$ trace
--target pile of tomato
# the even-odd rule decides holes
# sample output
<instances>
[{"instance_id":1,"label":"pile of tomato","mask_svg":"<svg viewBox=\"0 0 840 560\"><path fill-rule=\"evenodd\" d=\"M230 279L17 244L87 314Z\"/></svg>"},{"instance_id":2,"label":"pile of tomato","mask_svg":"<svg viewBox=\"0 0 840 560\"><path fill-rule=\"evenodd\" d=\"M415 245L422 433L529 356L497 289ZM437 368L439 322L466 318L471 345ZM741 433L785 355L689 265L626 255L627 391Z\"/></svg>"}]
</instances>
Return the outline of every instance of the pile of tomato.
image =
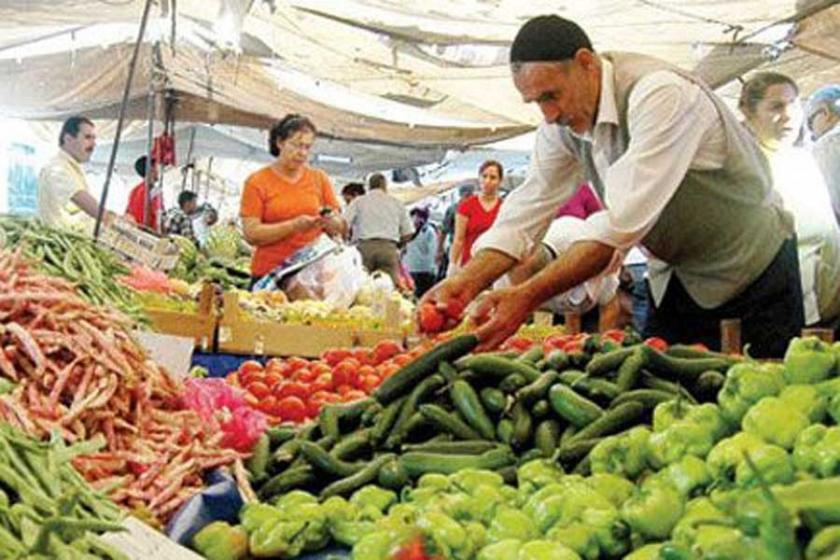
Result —
<instances>
[{"instance_id":1,"label":"pile of tomato","mask_svg":"<svg viewBox=\"0 0 840 560\"><path fill-rule=\"evenodd\" d=\"M265 413L273 423L288 422L300 422L316 417L324 404L351 401L366 397L384 380L428 348L423 345L407 352L395 341L382 341L372 348L334 349L327 350L319 360L309 360L297 357L284 358L271 358L264 364L254 360L243 362L235 372L231 372L227 377L228 382L245 390L247 402L253 407Z\"/></svg>"}]
</instances>

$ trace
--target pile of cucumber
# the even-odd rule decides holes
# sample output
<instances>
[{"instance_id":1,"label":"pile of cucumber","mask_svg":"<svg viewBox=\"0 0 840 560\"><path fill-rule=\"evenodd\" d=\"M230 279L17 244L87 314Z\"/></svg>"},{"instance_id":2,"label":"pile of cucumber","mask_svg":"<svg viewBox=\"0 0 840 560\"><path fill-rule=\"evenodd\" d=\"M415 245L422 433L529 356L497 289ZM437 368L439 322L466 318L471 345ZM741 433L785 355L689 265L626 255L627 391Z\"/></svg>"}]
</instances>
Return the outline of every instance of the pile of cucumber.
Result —
<instances>
[{"instance_id":1,"label":"pile of cucumber","mask_svg":"<svg viewBox=\"0 0 840 560\"><path fill-rule=\"evenodd\" d=\"M724 374L737 358L683 346L673 346L663 353L642 343L625 346L590 344L586 352L566 353L557 349L544 357L541 347L522 353L471 353L479 341L469 333L441 343L385 380L370 398L352 403L324 406L318 420L302 427L280 426L270 429L257 445L249 464L253 484L259 496L265 500L300 487L323 496L346 495L371 482L397 491L426 473L449 474L468 468L496 470L508 479L515 476L515 465L537 457L554 457L567 469L585 471L587 454L601 438L649 421L653 407L678 395L690 402L713 401L724 380Z\"/></svg>"}]
</instances>

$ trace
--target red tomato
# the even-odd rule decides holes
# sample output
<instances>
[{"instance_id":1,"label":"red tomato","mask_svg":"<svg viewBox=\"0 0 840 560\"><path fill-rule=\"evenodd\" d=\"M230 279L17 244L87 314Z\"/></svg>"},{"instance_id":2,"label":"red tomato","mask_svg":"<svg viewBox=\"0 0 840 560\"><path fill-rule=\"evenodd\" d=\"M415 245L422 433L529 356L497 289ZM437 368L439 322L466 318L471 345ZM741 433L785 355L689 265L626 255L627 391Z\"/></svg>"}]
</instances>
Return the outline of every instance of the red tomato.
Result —
<instances>
[{"instance_id":1,"label":"red tomato","mask_svg":"<svg viewBox=\"0 0 840 560\"><path fill-rule=\"evenodd\" d=\"M376 375L376 369L372 366L368 365L364 365L359 368L354 376L352 381L352 385L357 389L364 389L364 385L363 381L364 377L371 375Z\"/></svg>"},{"instance_id":2,"label":"red tomato","mask_svg":"<svg viewBox=\"0 0 840 560\"><path fill-rule=\"evenodd\" d=\"M264 382L260 381L255 381L250 383L247 387L248 392L255 396L259 398L263 398L270 393L270 389Z\"/></svg>"},{"instance_id":3,"label":"red tomato","mask_svg":"<svg viewBox=\"0 0 840 560\"><path fill-rule=\"evenodd\" d=\"M240 385L238 372L233 372L228 374L225 378L226 382L231 385L234 386L238 387Z\"/></svg>"},{"instance_id":4,"label":"red tomato","mask_svg":"<svg viewBox=\"0 0 840 560\"><path fill-rule=\"evenodd\" d=\"M365 364L370 364L373 362L374 358L370 349L366 348L355 348L352 352L352 359L360 365Z\"/></svg>"},{"instance_id":5,"label":"red tomato","mask_svg":"<svg viewBox=\"0 0 840 560\"><path fill-rule=\"evenodd\" d=\"M258 403L257 408L269 414L273 414L277 401L273 395L269 395L261 398Z\"/></svg>"},{"instance_id":6,"label":"red tomato","mask_svg":"<svg viewBox=\"0 0 840 560\"><path fill-rule=\"evenodd\" d=\"M360 390L352 389L342 394L342 402L348 402L357 400L362 399L367 397L367 394Z\"/></svg>"},{"instance_id":7,"label":"red tomato","mask_svg":"<svg viewBox=\"0 0 840 560\"><path fill-rule=\"evenodd\" d=\"M316 377L325 374L331 374L333 368L329 364L322 362L317 362L310 366L311 370L317 373Z\"/></svg>"},{"instance_id":8,"label":"red tomato","mask_svg":"<svg viewBox=\"0 0 840 560\"><path fill-rule=\"evenodd\" d=\"M523 352L531 348L535 344L532 340L522 337L516 336L512 336L503 343L501 347L502 350L513 350Z\"/></svg>"},{"instance_id":9,"label":"red tomato","mask_svg":"<svg viewBox=\"0 0 840 560\"><path fill-rule=\"evenodd\" d=\"M297 382L309 384L317 377L317 373L310 369L306 368L296 371L293 378Z\"/></svg>"},{"instance_id":10,"label":"red tomato","mask_svg":"<svg viewBox=\"0 0 840 560\"><path fill-rule=\"evenodd\" d=\"M350 356L350 350L343 348L337 349L331 349L327 350L323 353L322 358L328 365L332 366L336 365L340 362L346 358Z\"/></svg>"},{"instance_id":11,"label":"red tomato","mask_svg":"<svg viewBox=\"0 0 840 560\"><path fill-rule=\"evenodd\" d=\"M255 408L260 408L261 399L257 397L251 393L246 391L243 398L247 404Z\"/></svg>"},{"instance_id":12,"label":"red tomato","mask_svg":"<svg viewBox=\"0 0 840 560\"><path fill-rule=\"evenodd\" d=\"M414 357L410 354L406 353L407 354L399 354L393 358L393 362L398 366L403 366L412 361L413 361Z\"/></svg>"},{"instance_id":13,"label":"red tomato","mask_svg":"<svg viewBox=\"0 0 840 560\"><path fill-rule=\"evenodd\" d=\"M560 349L568 353L582 352L585 342L584 340L570 340Z\"/></svg>"},{"instance_id":14,"label":"red tomato","mask_svg":"<svg viewBox=\"0 0 840 560\"><path fill-rule=\"evenodd\" d=\"M275 409L276 411L276 415L284 420L288 420L294 422L301 422L306 418L307 412L307 407L303 400L295 396L287 396L277 402Z\"/></svg>"},{"instance_id":15,"label":"red tomato","mask_svg":"<svg viewBox=\"0 0 840 560\"><path fill-rule=\"evenodd\" d=\"M381 378L384 379L389 377L398 371L401 367L396 364L390 362L389 364L380 366L378 369L378 372Z\"/></svg>"},{"instance_id":16,"label":"red tomato","mask_svg":"<svg viewBox=\"0 0 840 560\"><path fill-rule=\"evenodd\" d=\"M361 379L361 388L366 394L370 394L372 392L378 387L381 382L381 378L374 374L366 375Z\"/></svg>"},{"instance_id":17,"label":"red tomato","mask_svg":"<svg viewBox=\"0 0 840 560\"><path fill-rule=\"evenodd\" d=\"M269 388L273 387L284 380L284 378L281 373L267 369L264 381Z\"/></svg>"},{"instance_id":18,"label":"red tomato","mask_svg":"<svg viewBox=\"0 0 840 560\"><path fill-rule=\"evenodd\" d=\"M362 366L358 361L352 358L348 358L337 365L332 372L332 377L334 385L338 386L340 385L351 384L356 375L357 370Z\"/></svg>"},{"instance_id":19,"label":"red tomato","mask_svg":"<svg viewBox=\"0 0 840 560\"><path fill-rule=\"evenodd\" d=\"M602 339L611 340L618 343L623 343L626 334L624 331L617 329L610 329L602 334Z\"/></svg>"},{"instance_id":20,"label":"red tomato","mask_svg":"<svg viewBox=\"0 0 840 560\"><path fill-rule=\"evenodd\" d=\"M309 365L309 361L305 359L298 357L290 357L286 362L287 366L292 370L290 371L296 371Z\"/></svg>"},{"instance_id":21,"label":"red tomato","mask_svg":"<svg viewBox=\"0 0 840 560\"><path fill-rule=\"evenodd\" d=\"M664 339L657 337L651 337L643 341L645 345L658 351L663 352L668 349L668 343Z\"/></svg>"},{"instance_id":22,"label":"red tomato","mask_svg":"<svg viewBox=\"0 0 840 560\"><path fill-rule=\"evenodd\" d=\"M331 373L326 373L318 376L310 385L310 389L312 394L314 394L320 391L331 391L333 388L333 381Z\"/></svg>"},{"instance_id":23,"label":"red tomato","mask_svg":"<svg viewBox=\"0 0 840 560\"><path fill-rule=\"evenodd\" d=\"M290 396L295 396L304 399L308 398L310 392L307 386L301 382L290 381L278 386L280 388L275 393L279 399Z\"/></svg>"},{"instance_id":24,"label":"red tomato","mask_svg":"<svg viewBox=\"0 0 840 560\"><path fill-rule=\"evenodd\" d=\"M402 350L401 346L396 342L391 340L385 340L376 344L372 353L374 362L378 364L388 360L399 354Z\"/></svg>"},{"instance_id":25,"label":"red tomato","mask_svg":"<svg viewBox=\"0 0 840 560\"><path fill-rule=\"evenodd\" d=\"M261 363L255 360L248 360L241 363L238 369L240 376L246 376L258 371L262 372L264 368Z\"/></svg>"},{"instance_id":26,"label":"red tomato","mask_svg":"<svg viewBox=\"0 0 840 560\"><path fill-rule=\"evenodd\" d=\"M445 317L439 312L434 304L426 303L420 306L418 310L418 321L421 332L434 333L443 329L445 322Z\"/></svg>"},{"instance_id":27,"label":"red tomato","mask_svg":"<svg viewBox=\"0 0 840 560\"><path fill-rule=\"evenodd\" d=\"M464 304L460 300L456 299L451 299L447 301L445 313L447 318L455 321L459 321L464 313Z\"/></svg>"},{"instance_id":28,"label":"red tomato","mask_svg":"<svg viewBox=\"0 0 840 560\"><path fill-rule=\"evenodd\" d=\"M392 557L392 560L428 560L425 550L423 540L421 536L414 537L399 548Z\"/></svg>"},{"instance_id":29,"label":"red tomato","mask_svg":"<svg viewBox=\"0 0 840 560\"><path fill-rule=\"evenodd\" d=\"M349 392L354 391L353 387L351 385L347 384L341 384L343 385L338 385L335 390L337 394L344 396L345 395Z\"/></svg>"}]
</instances>

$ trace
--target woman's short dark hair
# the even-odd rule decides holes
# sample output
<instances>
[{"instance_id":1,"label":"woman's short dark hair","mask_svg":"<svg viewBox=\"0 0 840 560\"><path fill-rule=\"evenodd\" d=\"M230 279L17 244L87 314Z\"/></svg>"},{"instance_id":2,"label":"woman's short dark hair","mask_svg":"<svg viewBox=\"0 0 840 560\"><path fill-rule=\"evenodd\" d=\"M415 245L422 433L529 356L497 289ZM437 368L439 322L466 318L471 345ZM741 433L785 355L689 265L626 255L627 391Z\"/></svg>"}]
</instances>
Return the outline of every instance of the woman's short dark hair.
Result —
<instances>
[{"instance_id":1,"label":"woman's short dark hair","mask_svg":"<svg viewBox=\"0 0 840 560\"><path fill-rule=\"evenodd\" d=\"M146 170L148 158L146 155L140 157L136 160L134 164L134 168L137 174L141 177L146 177ZM152 167L155 167L156 161L152 158Z\"/></svg>"},{"instance_id":2,"label":"woman's short dark hair","mask_svg":"<svg viewBox=\"0 0 840 560\"><path fill-rule=\"evenodd\" d=\"M795 81L787 75L775 72L761 72L755 74L743 84L739 100L738 107L746 116L754 113L759 102L763 100L768 89L774 85L789 85L793 88L797 95L799 95L799 89Z\"/></svg>"},{"instance_id":3,"label":"woman's short dark hair","mask_svg":"<svg viewBox=\"0 0 840 560\"><path fill-rule=\"evenodd\" d=\"M364 195L366 192L365 187L362 183L356 182L350 182L343 187L341 193L343 195L351 196L355 197Z\"/></svg>"},{"instance_id":4,"label":"woman's short dark hair","mask_svg":"<svg viewBox=\"0 0 840 560\"><path fill-rule=\"evenodd\" d=\"M308 118L299 114L287 114L271 128L269 136L269 151L271 155L276 157L280 155L280 150L277 145L278 141L284 141L296 133L305 130L317 135L317 130L313 122Z\"/></svg>"},{"instance_id":5,"label":"woman's short dark hair","mask_svg":"<svg viewBox=\"0 0 840 560\"><path fill-rule=\"evenodd\" d=\"M499 179L503 179L504 175L503 167L501 163L495 160L487 160L480 165L479 172L480 176L487 168L492 167L496 167L499 175Z\"/></svg>"}]
</instances>

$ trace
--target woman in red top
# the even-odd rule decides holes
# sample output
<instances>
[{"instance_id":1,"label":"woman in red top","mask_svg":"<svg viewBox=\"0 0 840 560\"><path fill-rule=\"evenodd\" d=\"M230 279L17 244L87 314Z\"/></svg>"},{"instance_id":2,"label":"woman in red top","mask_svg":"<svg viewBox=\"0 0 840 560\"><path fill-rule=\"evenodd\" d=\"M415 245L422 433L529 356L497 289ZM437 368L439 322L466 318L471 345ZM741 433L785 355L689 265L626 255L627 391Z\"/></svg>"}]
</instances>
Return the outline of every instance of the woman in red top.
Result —
<instances>
[{"instance_id":1,"label":"woman in red top","mask_svg":"<svg viewBox=\"0 0 840 560\"><path fill-rule=\"evenodd\" d=\"M502 202L498 192L503 176L503 167L498 161L487 160L479 168L480 192L465 199L458 207L455 222L455 232L450 254L450 271L455 270L465 265L471 258L472 247L477 238L491 227L497 216Z\"/></svg>"}]
</instances>

